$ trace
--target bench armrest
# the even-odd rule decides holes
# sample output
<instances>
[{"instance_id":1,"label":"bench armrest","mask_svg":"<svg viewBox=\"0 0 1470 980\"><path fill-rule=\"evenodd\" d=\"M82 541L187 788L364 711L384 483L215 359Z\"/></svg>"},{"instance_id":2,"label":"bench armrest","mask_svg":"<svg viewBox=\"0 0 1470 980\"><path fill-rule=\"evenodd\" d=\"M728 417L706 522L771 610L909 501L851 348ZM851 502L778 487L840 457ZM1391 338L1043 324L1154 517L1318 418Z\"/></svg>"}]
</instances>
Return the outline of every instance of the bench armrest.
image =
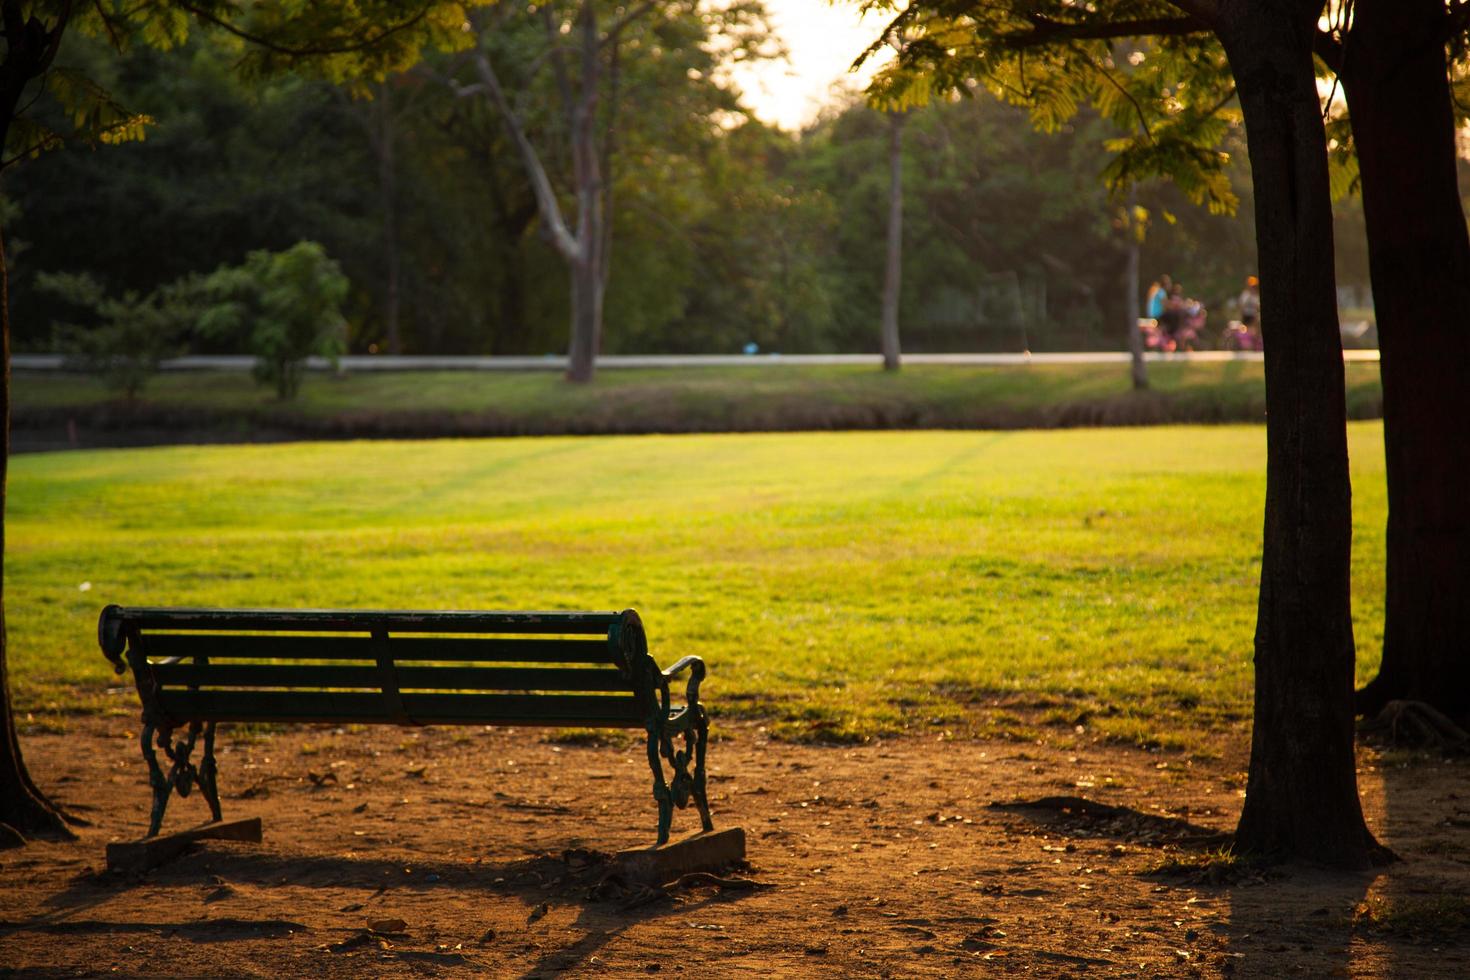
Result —
<instances>
[{"instance_id":1,"label":"bench armrest","mask_svg":"<svg viewBox=\"0 0 1470 980\"><path fill-rule=\"evenodd\" d=\"M99 616L98 633L99 644L104 655L108 659L117 675L123 675L127 668L123 655L127 647L127 638L124 632L120 606L113 604L104 608Z\"/></svg>"},{"instance_id":2,"label":"bench armrest","mask_svg":"<svg viewBox=\"0 0 1470 980\"><path fill-rule=\"evenodd\" d=\"M706 668L702 658L695 656L686 656L665 670L661 671L661 675L666 691L668 681L687 670L690 674L686 692L686 704L692 709L699 701L699 687L706 675Z\"/></svg>"}]
</instances>

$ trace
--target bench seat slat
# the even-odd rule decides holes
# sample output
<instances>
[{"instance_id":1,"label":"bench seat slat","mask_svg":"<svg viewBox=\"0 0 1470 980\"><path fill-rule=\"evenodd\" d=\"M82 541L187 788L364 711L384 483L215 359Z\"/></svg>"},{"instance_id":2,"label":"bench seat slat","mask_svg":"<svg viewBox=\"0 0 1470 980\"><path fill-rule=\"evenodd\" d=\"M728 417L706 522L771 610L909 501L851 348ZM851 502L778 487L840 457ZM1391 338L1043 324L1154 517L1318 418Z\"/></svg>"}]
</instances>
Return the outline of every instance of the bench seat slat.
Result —
<instances>
[{"instance_id":1,"label":"bench seat slat","mask_svg":"<svg viewBox=\"0 0 1470 980\"><path fill-rule=\"evenodd\" d=\"M196 633L146 634L141 643L150 658L203 656L213 658L344 660L374 660L378 649L371 637L333 636L243 635ZM405 660L612 664L612 650L606 640L569 639L435 638L390 636L388 646L394 661Z\"/></svg>"},{"instance_id":2,"label":"bench seat slat","mask_svg":"<svg viewBox=\"0 0 1470 980\"><path fill-rule=\"evenodd\" d=\"M631 685L615 670L608 668L509 668L396 666L395 673L399 690L536 691L631 692ZM311 688L381 688L383 675L376 665L226 664L197 665L184 662L150 665L155 679L163 686Z\"/></svg>"},{"instance_id":3,"label":"bench seat slat","mask_svg":"<svg viewBox=\"0 0 1470 980\"><path fill-rule=\"evenodd\" d=\"M373 610L296 610L118 607L113 614L123 626L139 629L205 630L368 631L379 626L393 632L437 632L559 634L603 634L621 618L619 612L403 611Z\"/></svg>"},{"instance_id":4,"label":"bench seat slat","mask_svg":"<svg viewBox=\"0 0 1470 980\"><path fill-rule=\"evenodd\" d=\"M427 724L504 724L557 727L641 727L645 718L633 696L403 693L403 708L414 721ZM357 692L195 691L173 689L158 692L159 708L176 722L203 721L244 722L395 723L381 694Z\"/></svg>"}]
</instances>

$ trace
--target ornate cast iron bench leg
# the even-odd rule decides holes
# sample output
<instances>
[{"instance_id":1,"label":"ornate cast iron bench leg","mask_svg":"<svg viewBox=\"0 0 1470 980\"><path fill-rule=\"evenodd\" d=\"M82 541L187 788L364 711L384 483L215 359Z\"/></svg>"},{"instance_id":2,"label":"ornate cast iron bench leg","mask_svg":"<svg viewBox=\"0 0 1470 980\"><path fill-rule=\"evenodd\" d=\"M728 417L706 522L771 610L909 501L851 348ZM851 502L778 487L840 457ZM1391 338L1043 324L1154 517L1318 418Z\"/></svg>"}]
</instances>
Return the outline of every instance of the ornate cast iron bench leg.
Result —
<instances>
[{"instance_id":1,"label":"ornate cast iron bench leg","mask_svg":"<svg viewBox=\"0 0 1470 980\"><path fill-rule=\"evenodd\" d=\"M199 786L210 808L213 821L219 822L222 818L216 783L217 772L214 754L215 722L203 724L197 721L190 723L187 739L172 741L172 729L159 729L150 721L145 723L140 741L144 757L149 769L149 781L153 791L153 801L147 837L158 836L171 793L176 792L186 799L195 785ZM201 730L204 734L203 758L197 767L189 761ZM157 745L162 748L172 764L166 775L160 767L154 746L155 732Z\"/></svg>"},{"instance_id":2,"label":"ornate cast iron bench leg","mask_svg":"<svg viewBox=\"0 0 1470 980\"><path fill-rule=\"evenodd\" d=\"M647 753L653 776L653 794L658 810L657 843L661 845L667 842L670 832L674 806L672 793L665 779L660 759L660 749L665 737L660 727L650 726L648 733Z\"/></svg>"},{"instance_id":3,"label":"ornate cast iron bench leg","mask_svg":"<svg viewBox=\"0 0 1470 980\"><path fill-rule=\"evenodd\" d=\"M153 800L147 837L155 837L159 832L172 789L172 782L164 774L159 765L153 743L156 727L149 721L144 724L140 738L142 752L149 771L149 780L153 795ZM157 733L160 744L165 744L172 733L165 731Z\"/></svg>"},{"instance_id":4,"label":"ornate cast iron bench leg","mask_svg":"<svg viewBox=\"0 0 1470 980\"><path fill-rule=\"evenodd\" d=\"M695 768L692 785L692 795L700 816L703 830L707 832L714 830L709 808L706 789L706 754L708 730L708 720L702 705L697 706L698 716L695 750Z\"/></svg>"},{"instance_id":5,"label":"ornate cast iron bench leg","mask_svg":"<svg viewBox=\"0 0 1470 980\"><path fill-rule=\"evenodd\" d=\"M203 753L197 774L197 781L203 795L210 808L213 822L222 822L222 815L217 788L217 768L214 753L214 744L216 723L212 721L205 724Z\"/></svg>"},{"instance_id":6,"label":"ornate cast iron bench leg","mask_svg":"<svg viewBox=\"0 0 1470 980\"><path fill-rule=\"evenodd\" d=\"M705 759L707 744L708 722L702 707L697 705L692 710L697 712L694 723L676 734L683 734L684 745L675 750L672 736L666 725L655 723L649 726L648 755L654 778L654 797L659 809L658 844L668 843L674 808L684 809L693 800L700 815L702 828L706 832L714 830L707 799ZM672 782L665 782L661 758L668 761L673 772ZM691 760L695 765L692 775L689 768Z\"/></svg>"}]
</instances>

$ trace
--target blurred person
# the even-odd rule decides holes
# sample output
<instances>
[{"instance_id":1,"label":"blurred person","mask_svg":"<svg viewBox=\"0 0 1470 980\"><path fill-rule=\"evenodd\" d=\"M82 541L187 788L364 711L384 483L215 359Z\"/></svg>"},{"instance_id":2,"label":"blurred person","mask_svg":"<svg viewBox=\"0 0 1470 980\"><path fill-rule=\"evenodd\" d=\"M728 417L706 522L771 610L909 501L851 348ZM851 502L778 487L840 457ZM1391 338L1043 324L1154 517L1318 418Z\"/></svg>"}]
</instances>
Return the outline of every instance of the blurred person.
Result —
<instances>
[{"instance_id":1,"label":"blurred person","mask_svg":"<svg viewBox=\"0 0 1470 980\"><path fill-rule=\"evenodd\" d=\"M1181 283L1173 283L1162 303L1162 311L1158 319L1160 330L1166 339L1167 349L1172 350L1176 347L1176 339L1184 318L1187 304Z\"/></svg>"},{"instance_id":2,"label":"blurred person","mask_svg":"<svg viewBox=\"0 0 1470 980\"><path fill-rule=\"evenodd\" d=\"M1145 299L1144 316L1157 321L1163 313L1173 283L1169 274L1162 274L1156 282L1151 283Z\"/></svg>"},{"instance_id":3,"label":"blurred person","mask_svg":"<svg viewBox=\"0 0 1470 980\"><path fill-rule=\"evenodd\" d=\"M1248 330L1253 330L1257 328L1259 319L1260 307L1259 280L1254 275L1246 277L1245 286L1238 299L1240 314L1240 323Z\"/></svg>"}]
</instances>

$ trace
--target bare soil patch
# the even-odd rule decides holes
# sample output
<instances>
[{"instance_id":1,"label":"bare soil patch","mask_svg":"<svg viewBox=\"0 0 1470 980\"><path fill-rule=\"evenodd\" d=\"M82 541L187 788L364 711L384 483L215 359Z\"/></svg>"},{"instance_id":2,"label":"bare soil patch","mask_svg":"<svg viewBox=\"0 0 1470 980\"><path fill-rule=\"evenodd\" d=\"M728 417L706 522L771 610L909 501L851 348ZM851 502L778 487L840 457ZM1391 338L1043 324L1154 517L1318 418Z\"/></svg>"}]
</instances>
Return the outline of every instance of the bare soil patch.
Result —
<instances>
[{"instance_id":1,"label":"bare soil patch","mask_svg":"<svg viewBox=\"0 0 1470 980\"><path fill-rule=\"evenodd\" d=\"M758 726L721 723L710 755L715 824L746 828L750 865L728 873L769 887L735 889L703 879L651 900L605 880L601 854L653 841L654 812L641 742L560 743L535 730L301 728L264 736L221 735L220 775L226 817L262 816L266 840L260 845L213 842L149 874L127 876L103 872L105 843L142 836L149 798L133 720L78 720L69 734L27 737L26 754L39 781L92 823L75 842L0 852L0 975L321 976L485 974L508 977L626 975L941 977L990 975L1159 977L1236 976L1462 977L1470 974L1470 808L1465 763L1361 753L1361 787L1373 828L1405 861L1372 874L1346 875L1296 867L1265 873L1210 856L1239 814L1247 732L1224 732L1197 757L1078 740L1073 744L904 739L858 746L823 747L772 742ZM202 800L173 800L165 829L206 819ZM693 811L676 813L675 835L698 828Z\"/></svg>"}]
</instances>

